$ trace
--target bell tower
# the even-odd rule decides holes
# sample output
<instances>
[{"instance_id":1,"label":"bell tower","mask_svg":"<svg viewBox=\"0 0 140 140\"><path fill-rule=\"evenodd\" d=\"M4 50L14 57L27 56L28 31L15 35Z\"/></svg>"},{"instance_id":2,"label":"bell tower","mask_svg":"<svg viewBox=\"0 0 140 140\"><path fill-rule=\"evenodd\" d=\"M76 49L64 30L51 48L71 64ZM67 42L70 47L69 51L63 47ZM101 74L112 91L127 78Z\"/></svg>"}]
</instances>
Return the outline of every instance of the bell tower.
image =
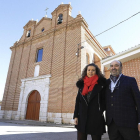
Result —
<instances>
[{"instance_id":1,"label":"bell tower","mask_svg":"<svg viewBox=\"0 0 140 140\"><path fill-rule=\"evenodd\" d=\"M71 16L71 11L72 9L71 4L62 4L64 3L60 4L51 14L52 14L52 27L55 27L61 24L66 24L68 21L68 17Z\"/></svg>"}]
</instances>

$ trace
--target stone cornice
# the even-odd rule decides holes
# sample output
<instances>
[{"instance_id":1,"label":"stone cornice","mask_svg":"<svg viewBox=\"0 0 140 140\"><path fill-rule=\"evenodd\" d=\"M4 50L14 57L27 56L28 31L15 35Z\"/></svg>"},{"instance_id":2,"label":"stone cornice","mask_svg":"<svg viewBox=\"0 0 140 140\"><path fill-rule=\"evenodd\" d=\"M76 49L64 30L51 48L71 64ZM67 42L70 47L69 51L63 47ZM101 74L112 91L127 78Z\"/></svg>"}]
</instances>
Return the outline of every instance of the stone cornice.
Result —
<instances>
[{"instance_id":1,"label":"stone cornice","mask_svg":"<svg viewBox=\"0 0 140 140\"><path fill-rule=\"evenodd\" d=\"M31 81L35 80L44 79L51 77L51 74L46 74L48 75L44 75L36 77L31 77L23 79L21 79L21 82Z\"/></svg>"},{"instance_id":2,"label":"stone cornice","mask_svg":"<svg viewBox=\"0 0 140 140\"><path fill-rule=\"evenodd\" d=\"M11 50L20 44L17 43L19 42L17 41L16 41L13 46L10 47Z\"/></svg>"},{"instance_id":3,"label":"stone cornice","mask_svg":"<svg viewBox=\"0 0 140 140\"><path fill-rule=\"evenodd\" d=\"M23 28L26 29L34 25L36 25L37 21L30 20Z\"/></svg>"},{"instance_id":4,"label":"stone cornice","mask_svg":"<svg viewBox=\"0 0 140 140\"><path fill-rule=\"evenodd\" d=\"M36 24L35 28L44 20L52 21L52 19L50 18L44 17Z\"/></svg>"},{"instance_id":5,"label":"stone cornice","mask_svg":"<svg viewBox=\"0 0 140 140\"><path fill-rule=\"evenodd\" d=\"M103 48L98 42L94 36L93 36L91 32L90 33L88 28L88 32L86 29L86 34L84 35L88 38L86 39L88 43L89 42L93 45L91 46L96 46L94 47L95 51L97 51L99 55L100 54L102 58L106 57L107 55Z\"/></svg>"},{"instance_id":6,"label":"stone cornice","mask_svg":"<svg viewBox=\"0 0 140 140\"><path fill-rule=\"evenodd\" d=\"M68 24L65 23L64 25L64 23L61 25L56 26L56 28L52 28L46 31L45 31L42 33L36 35L31 38L28 38L28 41L26 38L26 40L21 42L19 41L20 42L15 42L15 44L10 48L11 50L15 47L19 47L17 46L25 44L31 41L33 41L40 38L47 36L47 38L51 37L55 31L55 35L56 35L60 34L63 30L66 30L66 26L67 26L67 30L70 30L77 27L78 26L84 26L82 27L87 28L88 26L83 17L79 16L80 17L77 17L74 19L68 22ZM59 32L60 32L60 33L56 33Z\"/></svg>"},{"instance_id":7,"label":"stone cornice","mask_svg":"<svg viewBox=\"0 0 140 140\"><path fill-rule=\"evenodd\" d=\"M111 62L114 60L119 60L123 63L133 59L138 58L140 57L140 45L138 45L136 46L131 48L127 50L122 52L110 57L103 59L101 62L104 66L109 67Z\"/></svg>"},{"instance_id":8,"label":"stone cornice","mask_svg":"<svg viewBox=\"0 0 140 140\"><path fill-rule=\"evenodd\" d=\"M81 14L77 15L77 18L80 18L83 22L82 21L82 25L86 31L87 36L86 34L87 38L88 38L92 38L88 40L92 42L93 45L93 39L94 41L94 45L97 46L98 46L97 48L96 46L96 51L97 49L99 53L100 52L100 54L104 57L108 56L107 55L103 48L96 39L88 28L88 25L84 18L83 18ZM103 50L101 51L99 51L99 50L100 47L100 50ZM90 37L88 37L88 36L89 36Z\"/></svg>"}]
</instances>

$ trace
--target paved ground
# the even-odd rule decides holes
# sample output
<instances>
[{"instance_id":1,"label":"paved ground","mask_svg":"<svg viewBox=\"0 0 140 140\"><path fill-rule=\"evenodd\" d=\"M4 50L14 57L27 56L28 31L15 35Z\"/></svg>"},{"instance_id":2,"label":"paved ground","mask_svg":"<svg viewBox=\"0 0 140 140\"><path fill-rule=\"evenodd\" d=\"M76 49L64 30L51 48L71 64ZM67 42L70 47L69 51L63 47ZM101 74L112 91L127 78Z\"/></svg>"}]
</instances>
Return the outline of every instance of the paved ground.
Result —
<instances>
[{"instance_id":1,"label":"paved ground","mask_svg":"<svg viewBox=\"0 0 140 140\"><path fill-rule=\"evenodd\" d=\"M48 123L44 123L37 121L28 121L30 120L20 121L10 120L0 119L0 140L76 140L76 130L73 125L60 124ZM102 140L109 140L107 134L104 134ZM90 136L88 136L88 140L91 140Z\"/></svg>"}]
</instances>

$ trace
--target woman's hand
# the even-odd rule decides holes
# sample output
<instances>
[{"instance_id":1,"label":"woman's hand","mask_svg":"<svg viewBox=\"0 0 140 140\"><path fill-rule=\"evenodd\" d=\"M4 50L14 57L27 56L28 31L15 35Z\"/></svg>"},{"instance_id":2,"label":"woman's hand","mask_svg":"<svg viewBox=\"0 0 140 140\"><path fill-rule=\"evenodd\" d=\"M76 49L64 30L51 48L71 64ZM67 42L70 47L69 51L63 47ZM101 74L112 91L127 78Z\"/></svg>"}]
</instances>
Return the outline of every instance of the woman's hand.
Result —
<instances>
[{"instance_id":1,"label":"woman's hand","mask_svg":"<svg viewBox=\"0 0 140 140\"><path fill-rule=\"evenodd\" d=\"M74 118L74 124L77 125L78 125L78 118Z\"/></svg>"}]
</instances>

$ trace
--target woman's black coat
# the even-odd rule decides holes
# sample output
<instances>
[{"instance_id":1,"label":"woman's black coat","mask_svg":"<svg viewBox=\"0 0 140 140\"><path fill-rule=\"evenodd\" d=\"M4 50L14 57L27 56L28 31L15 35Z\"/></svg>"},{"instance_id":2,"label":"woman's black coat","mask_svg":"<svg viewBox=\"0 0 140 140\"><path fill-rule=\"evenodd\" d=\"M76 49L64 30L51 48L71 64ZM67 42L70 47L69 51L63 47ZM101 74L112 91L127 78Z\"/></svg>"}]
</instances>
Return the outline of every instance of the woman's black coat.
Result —
<instances>
[{"instance_id":1,"label":"woman's black coat","mask_svg":"<svg viewBox=\"0 0 140 140\"><path fill-rule=\"evenodd\" d=\"M103 115L103 112L105 108L105 100L104 102L105 96L105 91L106 79L104 78L99 78L97 82L99 83L95 85L92 91L89 102L88 104L86 97L81 94L84 86L84 84L83 80L78 80L76 84L79 89L78 92L76 99L75 109L74 114L74 118L78 118L78 125L74 126L76 127L78 131L88 134L99 135L103 135L101 134L105 133L105 123Z\"/></svg>"}]
</instances>

